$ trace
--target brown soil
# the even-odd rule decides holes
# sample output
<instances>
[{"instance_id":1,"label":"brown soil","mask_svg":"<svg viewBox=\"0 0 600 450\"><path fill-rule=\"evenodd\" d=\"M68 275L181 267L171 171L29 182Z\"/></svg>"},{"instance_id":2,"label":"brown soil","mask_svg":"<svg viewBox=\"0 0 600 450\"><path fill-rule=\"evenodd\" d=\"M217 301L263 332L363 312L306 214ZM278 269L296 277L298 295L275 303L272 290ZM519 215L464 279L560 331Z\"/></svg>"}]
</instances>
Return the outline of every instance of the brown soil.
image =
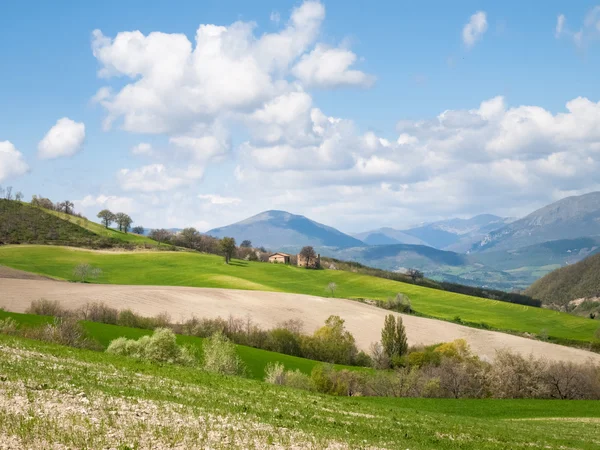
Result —
<instances>
[{"instance_id":1,"label":"brown soil","mask_svg":"<svg viewBox=\"0 0 600 450\"><path fill-rule=\"evenodd\" d=\"M193 316L210 318L234 316L243 318L249 316L260 326L270 328L285 320L302 319L306 332L312 332L323 324L330 315L338 315L345 319L347 328L355 336L358 347L367 351L371 343L379 340L384 318L390 311L348 300L316 297L307 295L270 292L163 286L102 285L59 282L46 280L31 280L0 278L0 306L15 312L24 312L33 300L43 298L60 301L64 307L74 309L88 302L101 301L113 307L121 309L129 308L142 315L151 316L167 311L175 322L185 320ZM450 341L461 338L467 341L475 353L492 360L497 350L508 349L523 354L557 360L584 362L590 359L600 363L600 354L503 333L477 329L439 320L396 314L401 316L405 325L410 344L430 344Z\"/></svg>"}]
</instances>

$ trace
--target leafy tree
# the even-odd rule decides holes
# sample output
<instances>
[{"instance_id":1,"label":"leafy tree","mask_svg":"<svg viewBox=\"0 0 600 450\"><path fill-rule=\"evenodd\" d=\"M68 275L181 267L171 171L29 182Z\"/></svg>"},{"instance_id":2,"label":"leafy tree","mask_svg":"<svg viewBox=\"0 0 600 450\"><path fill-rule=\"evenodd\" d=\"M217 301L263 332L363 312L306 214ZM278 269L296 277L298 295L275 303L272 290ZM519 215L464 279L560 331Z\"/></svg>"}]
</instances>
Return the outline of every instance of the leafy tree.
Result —
<instances>
[{"instance_id":1,"label":"leafy tree","mask_svg":"<svg viewBox=\"0 0 600 450\"><path fill-rule=\"evenodd\" d=\"M230 237L224 237L220 243L221 251L224 253L226 265L227 263L228 265L236 249L236 243L234 238Z\"/></svg>"},{"instance_id":2,"label":"leafy tree","mask_svg":"<svg viewBox=\"0 0 600 450\"><path fill-rule=\"evenodd\" d=\"M149 237L154 240L158 242L160 247L160 243L168 242L172 236L171 232L165 229L154 229L149 233Z\"/></svg>"},{"instance_id":3,"label":"leafy tree","mask_svg":"<svg viewBox=\"0 0 600 450\"><path fill-rule=\"evenodd\" d=\"M401 317L396 318L394 314L388 314L385 319L381 335L381 341L383 349L386 354L392 361L405 355L408 350L408 346L406 332Z\"/></svg>"},{"instance_id":4,"label":"leafy tree","mask_svg":"<svg viewBox=\"0 0 600 450\"><path fill-rule=\"evenodd\" d=\"M136 234L143 235L145 230L143 226L137 226L132 228L132 232Z\"/></svg>"},{"instance_id":5,"label":"leafy tree","mask_svg":"<svg viewBox=\"0 0 600 450\"><path fill-rule=\"evenodd\" d=\"M180 236L183 241L184 246L191 248L197 248L201 239L201 235L194 227L189 227L184 229L180 232Z\"/></svg>"},{"instance_id":6,"label":"leafy tree","mask_svg":"<svg viewBox=\"0 0 600 450\"><path fill-rule=\"evenodd\" d=\"M311 260L314 261L316 260L317 256L316 252L312 246L304 246L301 250L299 254L302 258L306 260L306 267L310 267L311 265Z\"/></svg>"},{"instance_id":7,"label":"leafy tree","mask_svg":"<svg viewBox=\"0 0 600 450\"><path fill-rule=\"evenodd\" d=\"M252 248L252 244L250 240L243 240L241 244L240 243L240 247L245 248Z\"/></svg>"},{"instance_id":8,"label":"leafy tree","mask_svg":"<svg viewBox=\"0 0 600 450\"><path fill-rule=\"evenodd\" d=\"M117 213L115 216L116 223L118 224L119 228L119 230L125 232L123 233L127 233L133 221L130 216L124 213Z\"/></svg>"},{"instance_id":9,"label":"leafy tree","mask_svg":"<svg viewBox=\"0 0 600 450\"><path fill-rule=\"evenodd\" d=\"M421 280L424 278L424 274L420 270L412 268L407 271L407 275L409 275L414 283L415 283L419 280Z\"/></svg>"},{"instance_id":10,"label":"leafy tree","mask_svg":"<svg viewBox=\"0 0 600 450\"><path fill-rule=\"evenodd\" d=\"M345 329L345 321L338 316L332 315L326 320L325 325L319 329L311 336L305 337L303 343L303 353L306 357L332 363L345 364L352 364L358 352L353 335Z\"/></svg>"},{"instance_id":11,"label":"leafy tree","mask_svg":"<svg viewBox=\"0 0 600 450\"><path fill-rule=\"evenodd\" d=\"M107 209L104 209L97 214L97 217L101 219L103 225L108 229L108 228L116 219L116 217L114 213Z\"/></svg>"}]
</instances>

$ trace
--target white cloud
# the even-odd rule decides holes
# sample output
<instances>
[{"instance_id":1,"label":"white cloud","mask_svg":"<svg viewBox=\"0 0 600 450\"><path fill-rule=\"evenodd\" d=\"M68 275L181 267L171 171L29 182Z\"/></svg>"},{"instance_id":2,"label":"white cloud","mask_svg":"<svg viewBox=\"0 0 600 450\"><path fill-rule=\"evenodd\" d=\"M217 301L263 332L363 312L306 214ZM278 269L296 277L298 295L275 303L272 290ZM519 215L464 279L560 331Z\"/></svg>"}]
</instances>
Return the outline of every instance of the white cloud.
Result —
<instances>
[{"instance_id":1,"label":"white cloud","mask_svg":"<svg viewBox=\"0 0 600 450\"><path fill-rule=\"evenodd\" d=\"M355 63L357 58L355 54L349 50L341 48L330 48L324 45L318 44L313 51L308 54L304 55L292 70L293 75L297 77L305 86L328 87L334 87L346 85L354 85L366 87L372 85L374 81L374 77L358 70L349 69Z\"/></svg>"},{"instance_id":2,"label":"white cloud","mask_svg":"<svg viewBox=\"0 0 600 450\"><path fill-rule=\"evenodd\" d=\"M196 166L190 166L184 170L177 170L169 169L162 164L153 164L134 169L121 169L118 173L117 177L120 185L124 191L153 192L169 191L183 186L202 178L204 171L202 167Z\"/></svg>"},{"instance_id":3,"label":"white cloud","mask_svg":"<svg viewBox=\"0 0 600 450\"><path fill-rule=\"evenodd\" d=\"M488 27L486 13L482 11L478 11L470 17L469 21L464 27L462 32L462 36L463 42L468 48L472 48L475 44L478 41L482 38Z\"/></svg>"},{"instance_id":4,"label":"white cloud","mask_svg":"<svg viewBox=\"0 0 600 450\"><path fill-rule=\"evenodd\" d=\"M25 161L21 152L20 153L10 141L0 141L0 182L12 177L23 175L29 171L29 167Z\"/></svg>"},{"instance_id":5,"label":"white cloud","mask_svg":"<svg viewBox=\"0 0 600 450\"><path fill-rule=\"evenodd\" d=\"M565 24L566 18L564 14L561 14L557 16L557 21L555 29L555 38L559 38L563 32Z\"/></svg>"},{"instance_id":6,"label":"white cloud","mask_svg":"<svg viewBox=\"0 0 600 450\"><path fill-rule=\"evenodd\" d=\"M132 154L137 155L152 155L153 153L153 149L150 143L140 143L131 148L131 150Z\"/></svg>"},{"instance_id":7,"label":"white cloud","mask_svg":"<svg viewBox=\"0 0 600 450\"><path fill-rule=\"evenodd\" d=\"M115 212L123 212L130 214L137 211L136 204L133 198L129 197L111 196L101 194L96 196L90 195L85 196L83 199L74 201L76 208L80 208L84 210L96 213L102 209L109 209Z\"/></svg>"},{"instance_id":8,"label":"white cloud","mask_svg":"<svg viewBox=\"0 0 600 450\"><path fill-rule=\"evenodd\" d=\"M216 194L198 194L198 198L206 201L211 204L218 205L236 205L241 203L243 201L239 198L233 197L226 197Z\"/></svg>"},{"instance_id":9,"label":"white cloud","mask_svg":"<svg viewBox=\"0 0 600 450\"><path fill-rule=\"evenodd\" d=\"M60 157L65 157L74 155L82 149L85 138L85 125L74 121L66 117L58 120L56 124L50 129L42 140L38 143L38 156L43 159L52 159Z\"/></svg>"}]
</instances>

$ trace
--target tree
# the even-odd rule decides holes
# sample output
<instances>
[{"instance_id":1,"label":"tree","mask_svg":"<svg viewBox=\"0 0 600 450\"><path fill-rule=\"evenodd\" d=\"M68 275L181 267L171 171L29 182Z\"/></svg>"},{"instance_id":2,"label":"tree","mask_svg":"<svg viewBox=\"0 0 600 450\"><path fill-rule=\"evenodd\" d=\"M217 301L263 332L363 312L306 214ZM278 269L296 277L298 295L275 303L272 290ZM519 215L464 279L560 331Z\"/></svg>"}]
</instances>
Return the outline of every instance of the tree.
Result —
<instances>
[{"instance_id":1,"label":"tree","mask_svg":"<svg viewBox=\"0 0 600 450\"><path fill-rule=\"evenodd\" d=\"M144 235L145 230L143 226L137 226L132 228L132 232L139 235Z\"/></svg>"},{"instance_id":2,"label":"tree","mask_svg":"<svg viewBox=\"0 0 600 450\"><path fill-rule=\"evenodd\" d=\"M116 219L116 217L114 213L107 209L104 209L97 214L97 217L101 219L103 225L108 229L108 228Z\"/></svg>"},{"instance_id":3,"label":"tree","mask_svg":"<svg viewBox=\"0 0 600 450\"><path fill-rule=\"evenodd\" d=\"M201 235L194 227L189 227L184 229L180 232L180 236L183 241L185 247L192 248L194 249L198 247L201 239Z\"/></svg>"},{"instance_id":4,"label":"tree","mask_svg":"<svg viewBox=\"0 0 600 450\"><path fill-rule=\"evenodd\" d=\"M381 333L381 338L382 346L385 352L392 362L393 360L403 356L407 353L408 347L406 332L401 317L396 318L394 314L390 314L385 317L384 326Z\"/></svg>"},{"instance_id":5,"label":"tree","mask_svg":"<svg viewBox=\"0 0 600 450\"><path fill-rule=\"evenodd\" d=\"M315 331L314 336L305 336L303 340L303 353L307 358L316 359L327 362L342 364L352 364L358 352L353 335L345 329L345 321L339 316L332 315L326 321L324 326Z\"/></svg>"},{"instance_id":6,"label":"tree","mask_svg":"<svg viewBox=\"0 0 600 450\"><path fill-rule=\"evenodd\" d=\"M24 197L22 192L20 191L18 191L15 195L15 200L20 203Z\"/></svg>"},{"instance_id":7,"label":"tree","mask_svg":"<svg viewBox=\"0 0 600 450\"><path fill-rule=\"evenodd\" d=\"M67 214L73 214L74 203L69 200L66 200L59 205L61 205L61 209Z\"/></svg>"},{"instance_id":8,"label":"tree","mask_svg":"<svg viewBox=\"0 0 600 450\"><path fill-rule=\"evenodd\" d=\"M119 227L119 230L125 232L123 233L127 233L133 221L130 216L124 213L118 213L115 215L115 219Z\"/></svg>"},{"instance_id":9,"label":"tree","mask_svg":"<svg viewBox=\"0 0 600 450\"><path fill-rule=\"evenodd\" d=\"M221 251L224 253L226 265L227 263L228 265L235 251L236 247L236 243L234 238L230 237L224 237L220 243Z\"/></svg>"},{"instance_id":10,"label":"tree","mask_svg":"<svg viewBox=\"0 0 600 450\"><path fill-rule=\"evenodd\" d=\"M149 233L149 237L154 240L158 242L160 247L161 243L169 241L172 235L173 234L169 231L165 229L154 229Z\"/></svg>"},{"instance_id":11,"label":"tree","mask_svg":"<svg viewBox=\"0 0 600 450\"><path fill-rule=\"evenodd\" d=\"M12 200L12 191L13 187L11 186L7 186L7 187L5 190L5 199L8 200Z\"/></svg>"},{"instance_id":12,"label":"tree","mask_svg":"<svg viewBox=\"0 0 600 450\"><path fill-rule=\"evenodd\" d=\"M330 282L327 287L327 289L331 292L331 296L333 297L337 288L337 284L334 282Z\"/></svg>"},{"instance_id":13,"label":"tree","mask_svg":"<svg viewBox=\"0 0 600 450\"><path fill-rule=\"evenodd\" d=\"M307 268L311 266L311 260L315 261L317 257L317 255L313 247L311 246L306 246L301 249L301 250L299 255L306 260L306 266Z\"/></svg>"},{"instance_id":14,"label":"tree","mask_svg":"<svg viewBox=\"0 0 600 450\"><path fill-rule=\"evenodd\" d=\"M407 274L408 275L410 276L413 282L414 283L415 283L419 280L423 279L424 278L424 274L420 270L412 268L410 269L408 269Z\"/></svg>"},{"instance_id":15,"label":"tree","mask_svg":"<svg viewBox=\"0 0 600 450\"><path fill-rule=\"evenodd\" d=\"M240 247L245 248L252 248L252 244L250 240L243 240L241 244L240 243Z\"/></svg>"},{"instance_id":16,"label":"tree","mask_svg":"<svg viewBox=\"0 0 600 450\"><path fill-rule=\"evenodd\" d=\"M98 278L101 275L102 271L101 269L93 267L87 263L82 263L77 265L74 269L73 274L76 278L80 279L80 281L85 283L89 278L94 279Z\"/></svg>"}]
</instances>

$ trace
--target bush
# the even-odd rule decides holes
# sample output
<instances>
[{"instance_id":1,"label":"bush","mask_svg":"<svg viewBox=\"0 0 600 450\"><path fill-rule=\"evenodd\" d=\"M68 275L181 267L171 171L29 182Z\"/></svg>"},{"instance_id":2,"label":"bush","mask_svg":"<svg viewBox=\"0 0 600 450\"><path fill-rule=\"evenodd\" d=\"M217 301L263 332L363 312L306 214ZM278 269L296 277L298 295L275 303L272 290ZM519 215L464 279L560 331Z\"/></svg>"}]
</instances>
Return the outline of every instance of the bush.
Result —
<instances>
[{"instance_id":1,"label":"bush","mask_svg":"<svg viewBox=\"0 0 600 450\"><path fill-rule=\"evenodd\" d=\"M29 307L26 311L26 313L39 315L59 317L68 316L67 311L62 307L58 301L51 301L43 298L41 299L32 301Z\"/></svg>"},{"instance_id":2,"label":"bush","mask_svg":"<svg viewBox=\"0 0 600 450\"><path fill-rule=\"evenodd\" d=\"M204 360L203 358L204 369L210 372L228 375L245 375L245 366L237 354L235 346L226 336L218 331L204 342L203 346Z\"/></svg>"},{"instance_id":3,"label":"bush","mask_svg":"<svg viewBox=\"0 0 600 450\"><path fill-rule=\"evenodd\" d=\"M13 335L17 333L17 322L13 319L9 317L3 320L0 320L0 334Z\"/></svg>"},{"instance_id":4,"label":"bush","mask_svg":"<svg viewBox=\"0 0 600 450\"><path fill-rule=\"evenodd\" d=\"M32 328L25 329L23 333L25 337L78 348L99 349L99 344L87 338L85 331L81 325L75 317L68 317L58 318L57 316L52 324L48 324L42 327Z\"/></svg>"},{"instance_id":5,"label":"bush","mask_svg":"<svg viewBox=\"0 0 600 450\"><path fill-rule=\"evenodd\" d=\"M326 321L326 325L319 329L311 336L305 336L302 340L302 352L304 357L332 363L343 364L353 364L355 358L358 351L356 347L354 337L344 328L344 320L337 316L330 316Z\"/></svg>"},{"instance_id":6,"label":"bush","mask_svg":"<svg viewBox=\"0 0 600 450\"><path fill-rule=\"evenodd\" d=\"M189 365L193 363L195 359L192 353L188 348L177 345L176 341L176 337L172 330L165 328L157 328L151 336L144 336L138 340L127 339L122 337L111 341L106 351L109 353L133 357L147 361L173 363Z\"/></svg>"},{"instance_id":7,"label":"bush","mask_svg":"<svg viewBox=\"0 0 600 450\"><path fill-rule=\"evenodd\" d=\"M282 363L276 362L274 363L270 363L266 366L265 371L265 380L267 383L279 385L286 385L286 372L284 367Z\"/></svg>"},{"instance_id":8,"label":"bush","mask_svg":"<svg viewBox=\"0 0 600 450\"><path fill-rule=\"evenodd\" d=\"M77 312L78 316L83 320L115 325L118 323L118 317L119 313L117 309L109 307L109 306L101 302L97 302L93 303L88 303L82 307Z\"/></svg>"},{"instance_id":9,"label":"bush","mask_svg":"<svg viewBox=\"0 0 600 450\"><path fill-rule=\"evenodd\" d=\"M411 304L409 297L402 293L398 293L394 298L389 298L388 301L383 303L382 306L388 309L396 311L402 313L410 314L413 312Z\"/></svg>"},{"instance_id":10,"label":"bush","mask_svg":"<svg viewBox=\"0 0 600 450\"><path fill-rule=\"evenodd\" d=\"M80 263L74 268L73 272L73 276L81 282L84 283L89 279L96 279L102 274L102 270L98 268L95 268L90 265L86 263Z\"/></svg>"},{"instance_id":11,"label":"bush","mask_svg":"<svg viewBox=\"0 0 600 450\"><path fill-rule=\"evenodd\" d=\"M286 386L293 387L291 388L301 389L309 391L314 390L313 385L309 376L303 373L298 369L286 372L285 381Z\"/></svg>"},{"instance_id":12,"label":"bush","mask_svg":"<svg viewBox=\"0 0 600 450\"><path fill-rule=\"evenodd\" d=\"M301 336L285 328L276 328L269 331L267 335L266 345L266 349L276 352L296 356L302 356L301 345Z\"/></svg>"}]
</instances>

